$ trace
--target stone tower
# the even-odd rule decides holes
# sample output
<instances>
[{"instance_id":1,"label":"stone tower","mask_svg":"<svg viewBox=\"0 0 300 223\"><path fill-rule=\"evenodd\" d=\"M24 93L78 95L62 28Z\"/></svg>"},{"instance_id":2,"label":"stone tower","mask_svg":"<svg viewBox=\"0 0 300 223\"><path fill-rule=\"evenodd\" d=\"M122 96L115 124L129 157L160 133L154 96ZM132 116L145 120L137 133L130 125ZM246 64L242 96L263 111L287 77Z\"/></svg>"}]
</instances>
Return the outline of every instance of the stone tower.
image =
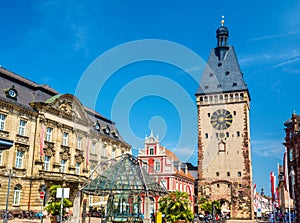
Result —
<instances>
[{"instance_id":1,"label":"stone tower","mask_svg":"<svg viewBox=\"0 0 300 223\"><path fill-rule=\"evenodd\" d=\"M252 172L250 141L249 113L250 105L250 97L248 89L243 78L243 74L240 69L234 48L228 45L229 30L224 25L224 20L222 20L222 26L216 30L217 43L217 47L211 50L207 64L203 74L199 89L196 93L196 97L198 113L198 198L205 197L211 200L220 200L222 205L222 211L229 213L231 218L238 219L253 219Z\"/></svg>"}]
</instances>

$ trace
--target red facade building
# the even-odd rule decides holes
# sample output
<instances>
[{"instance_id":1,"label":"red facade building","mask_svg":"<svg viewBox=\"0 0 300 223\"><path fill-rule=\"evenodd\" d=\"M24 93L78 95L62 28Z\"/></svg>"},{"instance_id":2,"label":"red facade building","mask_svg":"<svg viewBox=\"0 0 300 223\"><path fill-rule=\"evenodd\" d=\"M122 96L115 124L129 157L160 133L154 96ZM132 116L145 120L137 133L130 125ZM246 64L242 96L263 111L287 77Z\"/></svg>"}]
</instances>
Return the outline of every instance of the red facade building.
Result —
<instances>
[{"instance_id":1,"label":"red facade building","mask_svg":"<svg viewBox=\"0 0 300 223\"><path fill-rule=\"evenodd\" d=\"M182 163L173 152L161 146L158 137L154 137L152 131L150 136L145 138L144 149L141 149L138 154L138 158L142 161L142 165L146 168L148 173L155 175L157 182L163 186L169 191L180 191L189 193L193 211L195 193L194 195L194 187L195 179L188 170L186 163ZM158 208L158 201L159 197L157 197L153 204L153 211L155 212Z\"/></svg>"},{"instance_id":2,"label":"red facade building","mask_svg":"<svg viewBox=\"0 0 300 223\"><path fill-rule=\"evenodd\" d=\"M285 141L284 145L286 146L287 169L286 177L288 181L289 193L290 197L294 200L295 210L297 214L297 219L300 219L300 134L299 130L300 122L300 116L293 113L291 118L284 123L286 136L285 137Z\"/></svg>"}]
</instances>

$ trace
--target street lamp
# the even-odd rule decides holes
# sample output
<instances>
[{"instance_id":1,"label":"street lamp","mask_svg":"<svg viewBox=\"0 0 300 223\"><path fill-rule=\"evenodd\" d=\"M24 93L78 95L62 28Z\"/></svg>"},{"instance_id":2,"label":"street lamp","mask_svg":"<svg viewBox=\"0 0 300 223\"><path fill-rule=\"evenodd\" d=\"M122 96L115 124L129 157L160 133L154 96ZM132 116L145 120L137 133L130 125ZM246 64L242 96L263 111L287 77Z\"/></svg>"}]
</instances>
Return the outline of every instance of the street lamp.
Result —
<instances>
[{"instance_id":1,"label":"street lamp","mask_svg":"<svg viewBox=\"0 0 300 223\"><path fill-rule=\"evenodd\" d=\"M9 169L9 175L8 184L8 188L6 200L6 211L4 221L4 223L7 223L8 217L8 205L10 189L11 173L11 169ZM4 139L0 139L0 151L6 150L10 149L13 145L13 141Z\"/></svg>"},{"instance_id":2,"label":"street lamp","mask_svg":"<svg viewBox=\"0 0 300 223\"><path fill-rule=\"evenodd\" d=\"M93 208L91 204L89 206L89 223L90 223L92 212Z\"/></svg>"},{"instance_id":3,"label":"street lamp","mask_svg":"<svg viewBox=\"0 0 300 223\"><path fill-rule=\"evenodd\" d=\"M6 207L5 214L4 223L7 223L8 219L8 204L9 200L10 188L11 177L12 173L11 174L12 170L10 169L9 169L9 174L8 183L8 187L6 199Z\"/></svg>"}]
</instances>

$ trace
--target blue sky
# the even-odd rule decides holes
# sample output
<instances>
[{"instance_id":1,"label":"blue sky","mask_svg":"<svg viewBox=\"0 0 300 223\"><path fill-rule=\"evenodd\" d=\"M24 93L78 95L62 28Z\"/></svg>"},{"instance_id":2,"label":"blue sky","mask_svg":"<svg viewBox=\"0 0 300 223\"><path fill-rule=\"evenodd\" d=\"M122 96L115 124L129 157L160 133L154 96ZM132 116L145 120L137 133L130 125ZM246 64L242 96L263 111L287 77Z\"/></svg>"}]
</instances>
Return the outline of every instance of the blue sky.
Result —
<instances>
[{"instance_id":1,"label":"blue sky","mask_svg":"<svg viewBox=\"0 0 300 223\"><path fill-rule=\"evenodd\" d=\"M143 146L143 139L153 129L155 135L159 135L162 145L173 151L184 160L195 162L194 156L196 128L194 97L203 66L212 48L216 46L215 30L220 26L221 15L225 15L225 24L229 29L229 44L234 46L251 95L250 121L254 181L259 189L263 187L267 195L270 190L269 181L269 171L277 171L277 163L281 162L284 150L284 121L291 117L292 112L300 113L299 93L300 67L300 1L294 0L284 2L275 0L256 1L200 1L196 0L186 1L145 1L99 0L81 1L14 0L1 2L0 66L41 84L47 84L62 93L73 93L85 104L96 109L99 113L114 120L122 135L135 151ZM115 70L111 69L117 64Z\"/></svg>"}]
</instances>

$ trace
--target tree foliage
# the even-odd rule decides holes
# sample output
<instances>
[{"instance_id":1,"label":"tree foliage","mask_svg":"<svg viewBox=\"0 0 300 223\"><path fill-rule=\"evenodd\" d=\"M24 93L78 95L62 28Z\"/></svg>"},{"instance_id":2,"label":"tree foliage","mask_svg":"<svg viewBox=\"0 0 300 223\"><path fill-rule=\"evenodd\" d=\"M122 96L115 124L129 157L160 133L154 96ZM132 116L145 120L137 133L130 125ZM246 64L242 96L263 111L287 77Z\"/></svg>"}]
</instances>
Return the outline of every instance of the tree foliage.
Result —
<instances>
[{"instance_id":1,"label":"tree foliage","mask_svg":"<svg viewBox=\"0 0 300 223\"><path fill-rule=\"evenodd\" d=\"M159 211L163 213L165 215L165 219L170 222L175 222L179 220L184 220L188 222L190 222L193 220L194 216L191 210L191 204L188 193L179 191L173 191L175 192L170 192L167 196L160 198L159 203Z\"/></svg>"},{"instance_id":2,"label":"tree foliage","mask_svg":"<svg viewBox=\"0 0 300 223\"><path fill-rule=\"evenodd\" d=\"M205 213L212 213L213 205L214 205L216 212L217 213L219 213L221 210L221 205L220 201L214 200L215 201L210 201L206 198L204 197L200 197L199 201L198 202L200 209Z\"/></svg>"},{"instance_id":3,"label":"tree foliage","mask_svg":"<svg viewBox=\"0 0 300 223\"><path fill-rule=\"evenodd\" d=\"M57 188L61 188L61 186L59 185L52 185L49 190L50 192L50 196L45 208L45 210L49 213L54 216L54 215L58 215L60 214L61 206L61 198L56 198L56 196ZM64 208L67 208L72 206L72 202L69 199L65 198L63 200L63 204ZM65 211L63 211L63 214L65 214Z\"/></svg>"}]
</instances>

